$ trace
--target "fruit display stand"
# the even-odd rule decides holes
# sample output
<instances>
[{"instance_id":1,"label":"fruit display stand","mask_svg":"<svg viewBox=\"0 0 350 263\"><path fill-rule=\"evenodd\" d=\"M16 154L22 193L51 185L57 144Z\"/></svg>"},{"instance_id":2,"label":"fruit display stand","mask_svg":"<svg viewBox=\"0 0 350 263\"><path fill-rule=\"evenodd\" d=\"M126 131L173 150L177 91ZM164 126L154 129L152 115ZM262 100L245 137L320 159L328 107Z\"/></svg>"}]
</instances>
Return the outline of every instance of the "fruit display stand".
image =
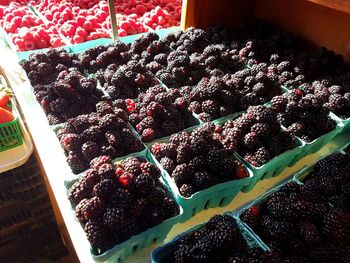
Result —
<instances>
[{"instance_id":1,"label":"fruit display stand","mask_svg":"<svg viewBox=\"0 0 350 263\"><path fill-rule=\"evenodd\" d=\"M55 216L60 219L62 234L68 244L72 257L76 256L82 262L95 262L90 252L90 245L86 239L84 231L76 220L66 193L64 181L70 181L75 178L68 167L60 145L52 129L47 123L46 116L33 96L31 86L25 74L16 61L15 55L5 48L0 48L0 55L6 62L5 69L20 105L25 119L35 144L40 160L45 171L45 179L50 192L52 201L56 207ZM282 20L284 16L278 17L273 16L282 14L276 11L278 7L269 9L269 5L277 5L283 10L288 10L288 5L293 5L293 10L307 6L309 11L331 17L335 16L334 11L308 3L312 1L296 1L285 6L277 1L258 1L255 7L255 0L244 3L237 1L216 1L203 0L199 1L184 1L182 27L186 28L190 26L205 26L212 23L224 22L230 24L243 21L254 13L254 8L259 17L270 18L275 21ZM239 193L230 204L224 207L205 210L196 215L188 221L175 225L163 243L170 241L179 234L200 223L207 221L210 216L227 211L233 211L259 196L305 166L313 163L320 158L348 143L350 135L345 133L332 139L327 145L315 153L304 158L291 167L285 168L279 176L258 182L253 190L247 193ZM341 35L344 39L331 40L331 36L312 31L311 27L312 21L309 21L309 32L298 32L303 35L340 53L349 61L348 44L344 43L345 39L350 39L346 35L346 28L343 24L350 20L341 12L334 22L338 24L337 30L343 30ZM150 262L150 252L159 245L154 244L129 256L124 262ZM293 26L286 23L282 25L292 31L302 30L303 27ZM273 14L268 12L267 10L274 10ZM326 3L329 1L316 1ZM301 20L296 19L295 23ZM338 20L339 16L343 18Z\"/></svg>"}]
</instances>

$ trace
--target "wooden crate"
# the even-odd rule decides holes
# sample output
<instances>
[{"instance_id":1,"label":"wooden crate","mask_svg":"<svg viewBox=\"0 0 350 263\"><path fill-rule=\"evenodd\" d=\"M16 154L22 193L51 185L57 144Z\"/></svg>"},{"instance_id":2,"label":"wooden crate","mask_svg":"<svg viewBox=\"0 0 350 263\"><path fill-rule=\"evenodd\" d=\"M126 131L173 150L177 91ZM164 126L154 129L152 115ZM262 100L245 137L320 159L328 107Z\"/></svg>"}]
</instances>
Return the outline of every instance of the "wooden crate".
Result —
<instances>
[{"instance_id":1,"label":"wooden crate","mask_svg":"<svg viewBox=\"0 0 350 263\"><path fill-rule=\"evenodd\" d=\"M214 24L221 23L227 25L236 25L247 21L254 18L260 18L272 21L296 35L307 39L318 46L323 46L333 50L343 56L346 62L350 63L350 1L346 0L295 0L291 1L275 0L247 0L243 1L237 0L184 0L181 27L185 29L191 26L199 27L203 28Z\"/></svg>"}]
</instances>

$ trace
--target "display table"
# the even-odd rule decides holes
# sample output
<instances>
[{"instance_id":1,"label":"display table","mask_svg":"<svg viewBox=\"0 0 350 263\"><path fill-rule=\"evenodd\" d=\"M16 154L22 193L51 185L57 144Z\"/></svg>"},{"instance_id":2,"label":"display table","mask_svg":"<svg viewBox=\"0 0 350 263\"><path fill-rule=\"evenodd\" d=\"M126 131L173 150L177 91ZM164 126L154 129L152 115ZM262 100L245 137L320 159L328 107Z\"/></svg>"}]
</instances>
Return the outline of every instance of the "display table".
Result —
<instances>
[{"instance_id":1,"label":"display table","mask_svg":"<svg viewBox=\"0 0 350 263\"><path fill-rule=\"evenodd\" d=\"M53 131L49 126L40 105L36 102L29 83L19 65L14 54L9 49L1 47L0 52L2 58L1 66L3 66L15 93L26 123L34 142L42 166L43 172L52 203L55 208L55 214L63 236L73 258L76 254L80 262L92 262L94 261L90 253L90 245L84 237L85 233L76 220L70 203L67 197L67 192L64 182L71 179L71 173L65 161L65 156ZM303 159L291 168L286 168L281 175L270 179L259 182L251 192L247 193L239 193L231 203L226 207L204 210L185 223L175 225L165 241L166 242L172 240L175 236L189 228L200 223L208 220L212 215L236 209L265 192L272 187L287 178L296 171L307 165L311 164L317 160L350 140L350 135L335 138L332 142L325 146L322 150ZM123 262L146 262L150 260L150 253L157 245L153 245L131 255Z\"/></svg>"}]
</instances>

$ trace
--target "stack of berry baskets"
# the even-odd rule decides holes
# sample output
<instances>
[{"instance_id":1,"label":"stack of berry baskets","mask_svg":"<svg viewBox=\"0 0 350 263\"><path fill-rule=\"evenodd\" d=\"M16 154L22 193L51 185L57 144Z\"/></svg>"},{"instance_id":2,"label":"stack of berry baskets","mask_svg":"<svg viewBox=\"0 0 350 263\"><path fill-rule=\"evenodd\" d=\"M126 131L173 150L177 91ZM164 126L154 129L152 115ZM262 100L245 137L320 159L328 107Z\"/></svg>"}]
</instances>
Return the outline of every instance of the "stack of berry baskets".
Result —
<instances>
[{"instance_id":1,"label":"stack of berry baskets","mask_svg":"<svg viewBox=\"0 0 350 263\"><path fill-rule=\"evenodd\" d=\"M108 261L119 262L136 251L140 250L152 244L162 242L171 230L173 226L179 222L183 214L183 209L176 201L170 189L164 182L159 168L142 154L135 154L118 162L113 162L108 156L101 156L93 160L89 170L79 175L76 179L65 182L68 196L72 204L72 215L77 219L77 227L83 227L87 238L91 246L91 254L96 261Z\"/></svg>"},{"instance_id":2,"label":"stack of berry baskets","mask_svg":"<svg viewBox=\"0 0 350 263\"><path fill-rule=\"evenodd\" d=\"M189 262L197 262L201 259L205 262L213 262L214 258L218 262L241 262L240 260L249 258L250 262L255 262L262 260L263 257L267 257L269 253L268 248L262 243L236 219L235 219L231 213L226 213L222 215L216 215L211 218L205 223L196 226L176 237L169 243L152 251L151 258L151 263L182 262L185 258ZM219 239L221 246L217 246L217 239ZM212 252L209 256L208 251Z\"/></svg>"},{"instance_id":3,"label":"stack of berry baskets","mask_svg":"<svg viewBox=\"0 0 350 263\"><path fill-rule=\"evenodd\" d=\"M221 133L224 139L222 141L225 147L235 151L235 156L247 166L253 173L253 177L249 184L243 188L242 192L249 192L260 180L278 176L287 166L291 167L297 162L304 157L303 152L303 142L292 134L285 132L277 121L275 113L268 106L262 105L250 107L246 112L234 119L228 120L222 123L223 127Z\"/></svg>"},{"instance_id":4,"label":"stack of berry baskets","mask_svg":"<svg viewBox=\"0 0 350 263\"><path fill-rule=\"evenodd\" d=\"M224 149L220 143L213 138L220 135L214 131L215 125L211 123L207 123L200 126L190 128L172 135L168 138L156 142L148 147L152 150L148 152L150 160L153 160L162 171L163 178L172 191L178 203L183 207L184 213L180 222L185 222L197 213L208 208L221 207L228 205L241 190L250 183L253 177L253 173L243 163L236 159L232 152Z\"/></svg>"},{"instance_id":5,"label":"stack of berry baskets","mask_svg":"<svg viewBox=\"0 0 350 263\"><path fill-rule=\"evenodd\" d=\"M349 262L349 255L348 245L350 240L348 194L350 182L348 170L350 154L337 151L295 174L293 178L282 185L273 189L235 214L245 227L260 237L261 241L273 250L278 251L280 261L298 258L297 262L331 262L335 260L342 262Z\"/></svg>"}]
</instances>

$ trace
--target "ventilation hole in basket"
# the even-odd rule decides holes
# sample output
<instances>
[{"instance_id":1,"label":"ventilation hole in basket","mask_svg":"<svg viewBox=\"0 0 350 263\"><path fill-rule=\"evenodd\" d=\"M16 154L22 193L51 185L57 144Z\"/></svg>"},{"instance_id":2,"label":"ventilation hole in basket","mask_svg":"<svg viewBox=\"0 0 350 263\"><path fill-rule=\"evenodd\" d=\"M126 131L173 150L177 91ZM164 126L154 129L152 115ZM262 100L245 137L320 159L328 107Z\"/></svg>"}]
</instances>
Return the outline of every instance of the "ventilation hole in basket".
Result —
<instances>
[{"instance_id":1,"label":"ventilation hole in basket","mask_svg":"<svg viewBox=\"0 0 350 263\"><path fill-rule=\"evenodd\" d=\"M225 203L226 199L225 197L223 198L222 198L219 204L219 206L221 206Z\"/></svg>"},{"instance_id":2,"label":"ventilation hole in basket","mask_svg":"<svg viewBox=\"0 0 350 263\"><path fill-rule=\"evenodd\" d=\"M136 246L135 244L132 249L134 253L135 252L136 252L138 248L137 244Z\"/></svg>"},{"instance_id":3,"label":"ventilation hole in basket","mask_svg":"<svg viewBox=\"0 0 350 263\"><path fill-rule=\"evenodd\" d=\"M157 243L157 238L154 238L153 241L153 243Z\"/></svg>"},{"instance_id":4,"label":"ventilation hole in basket","mask_svg":"<svg viewBox=\"0 0 350 263\"><path fill-rule=\"evenodd\" d=\"M192 211L192 215L193 217L196 213L196 209L195 207Z\"/></svg>"},{"instance_id":5,"label":"ventilation hole in basket","mask_svg":"<svg viewBox=\"0 0 350 263\"><path fill-rule=\"evenodd\" d=\"M277 176L279 173L279 169L277 169L273 172L272 176Z\"/></svg>"},{"instance_id":6,"label":"ventilation hole in basket","mask_svg":"<svg viewBox=\"0 0 350 263\"><path fill-rule=\"evenodd\" d=\"M204 209L208 209L210 204L210 200L208 200L205 204Z\"/></svg>"},{"instance_id":7,"label":"ventilation hole in basket","mask_svg":"<svg viewBox=\"0 0 350 263\"><path fill-rule=\"evenodd\" d=\"M267 176L267 172L265 172L261 178L263 178Z\"/></svg>"}]
</instances>

